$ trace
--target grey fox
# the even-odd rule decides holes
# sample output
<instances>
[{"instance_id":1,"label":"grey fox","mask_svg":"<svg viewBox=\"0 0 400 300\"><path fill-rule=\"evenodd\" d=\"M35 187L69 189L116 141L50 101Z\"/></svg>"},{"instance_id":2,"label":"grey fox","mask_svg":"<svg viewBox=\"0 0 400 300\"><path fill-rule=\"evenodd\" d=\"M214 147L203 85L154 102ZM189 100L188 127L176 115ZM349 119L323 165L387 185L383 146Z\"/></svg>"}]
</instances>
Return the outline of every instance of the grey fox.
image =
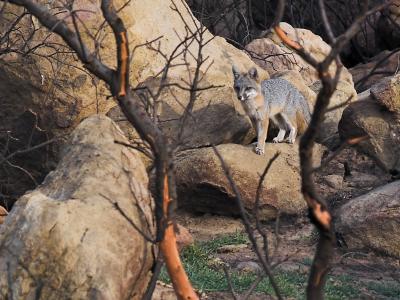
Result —
<instances>
[{"instance_id":1,"label":"grey fox","mask_svg":"<svg viewBox=\"0 0 400 300\"><path fill-rule=\"evenodd\" d=\"M294 143L298 131L303 132L308 125L311 118L311 115L307 101L301 93L288 81L280 78L265 80L260 83L258 76L257 69L253 67L246 73L241 73L236 66L232 66L234 78L234 88L237 95L257 132L257 144L254 152L260 155L264 153L265 143L267 135L270 118L279 129L279 133L273 140L274 144L284 141L286 131L289 130L289 134L287 140L290 143Z\"/></svg>"}]
</instances>

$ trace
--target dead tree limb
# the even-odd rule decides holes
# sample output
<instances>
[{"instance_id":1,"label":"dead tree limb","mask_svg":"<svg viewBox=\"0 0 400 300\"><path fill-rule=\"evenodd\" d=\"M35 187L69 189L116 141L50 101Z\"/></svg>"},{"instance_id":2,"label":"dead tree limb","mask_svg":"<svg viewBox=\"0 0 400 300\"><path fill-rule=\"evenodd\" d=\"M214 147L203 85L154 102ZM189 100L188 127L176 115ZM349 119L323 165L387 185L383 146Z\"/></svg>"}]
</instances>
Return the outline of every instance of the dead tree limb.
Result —
<instances>
[{"instance_id":1,"label":"dead tree limb","mask_svg":"<svg viewBox=\"0 0 400 300\"><path fill-rule=\"evenodd\" d=\"M333 251L335 243L335 236L332 221L332 216L325 200L320 197L316 191L315 185L312 176L313 171L312 160L313 147L319 130L322 123L331 98L336 88L339 79L341 68L339 61L339 54L345 45L359 32L361 24L367 16L383 9L393 1L387 1L368 10L369 1L364 1L364 7L362 12L355 19L352 25L342 34L336 38L331 37L331 45L332 49L325 59L319 62L296 41L291 40L279 26L278 23L274 28L275 32L286 45L294 50L308 63L314 67L317 71L322 84L322 88L318 94L311 120L307 129L300 141L299 149L302 183L302 193L309 209L309 216L311 221L317 228L319 232L319 240L310 273L307 289L307 299L323 299L324 295L324 287L330 267L330 263L333 256ZM333 61L336 61L336 71L333 76L328 71ZM324 22L328 22L324 25L329 31L330 25L326 18L323 18ZM280 0L282 7L285 3L285 0ZM325 10L324 6L320 4L320 10Z\"/></svg>"}]
</instances>

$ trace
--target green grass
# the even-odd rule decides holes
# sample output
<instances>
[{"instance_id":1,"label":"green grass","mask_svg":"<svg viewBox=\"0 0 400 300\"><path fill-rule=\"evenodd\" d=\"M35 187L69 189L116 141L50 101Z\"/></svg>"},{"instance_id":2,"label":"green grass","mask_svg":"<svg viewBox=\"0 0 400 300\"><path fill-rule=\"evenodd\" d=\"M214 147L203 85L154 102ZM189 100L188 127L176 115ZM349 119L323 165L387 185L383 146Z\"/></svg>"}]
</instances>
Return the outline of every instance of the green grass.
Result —
<instances>
[{"instance_id":1,"label":"green grass","mask_svg":"<svg viewBox=\"0 0 400 300\"><path fill-rule=\"evenodd\" d=\"M226 245L249 243L247 237L244 233L237 233L235 234L222 236L206 242L198 243L183 250L181 254L184 265L190 279L195 288L205 292L222 291L228 291L228 284L221 265L215 262L216 250L220 247ZM337 299L358 299L362 288L366 289L373 293L387 297L394 297L394 295L399 295L399 287L380 285L370 285L366 286L360 283L354 283L354 280L348 276L330 276L327 281L325 292L326 299L336 300ZM301 272L289 271L280 271L275 274L275 278L283 296L299 299L305 299L304 295L307 282L307 275ZM230 274L233 285L236 292L242 292L248 289L252 282L256 279L256 275L251 273L241 273L231 270ZM273 290L267 278L261 281L256 290L257 292L274 295ZM160 280L170 284L169 276L164 268L160 275ZM311 261L306 260L305 265L311 265Z\"/></svg>"},{"instance_id":2,"label":"green grass","mask_svg":"<svg viewBox=\"0 0 400 300\"><path fill-rule=\"evenodd\" d=\"M400 283L390 282L381 282L379 283L375 282L371 282L367 284L366 283L366 288L371 291L373 291L376 295L380 295L385 297L388 299L399 299L400 297Z\"/></svg>"}]
</instances>

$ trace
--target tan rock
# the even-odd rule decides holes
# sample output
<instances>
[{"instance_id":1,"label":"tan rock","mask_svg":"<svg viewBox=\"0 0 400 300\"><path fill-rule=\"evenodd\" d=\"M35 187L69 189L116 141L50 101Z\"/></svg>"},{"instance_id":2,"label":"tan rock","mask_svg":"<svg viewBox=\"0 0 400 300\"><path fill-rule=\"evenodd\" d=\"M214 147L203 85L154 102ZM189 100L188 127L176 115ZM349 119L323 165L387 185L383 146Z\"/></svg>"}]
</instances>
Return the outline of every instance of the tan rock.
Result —
<instances>
[{"instance_id":1,"label":"tan rock","mask_svg":"<svg viewBox=\"0 0 400 300\"><path fill-rule=\"evenodd\" d=\"M399 159L400 147L400 123L398 118L375 100L370 97L365 100L357 101L351 104L344 110L342 118L339 124L339 131L340 137L344 140L368 135L369 139L362 141L356 145L357 149L375 159L379 166L388 172L395 172L400 171L400 163Z\"/></svg>"},{"instance_id":2,"label":"tan rock","mask_svg":"<svg viewBox=\"0 0 400 300\"><path fill-rule=\"evenodd\" d=\"M194 242L193 236L191 234L188 229L183 226L179 224L177 224L176 233L177 242L179 250L180 249L182 249L188 246L193 244Z\"/></svg>"},{"instance_id":3,"label":"tan rock","mask_svg":"<svg viewBox=\"0 0 400 300\"><path fill-rule=\"evenodd\" d=\"M52 118L56 125L63 128L74 126L82 119L97 112L104 113L116 105L114 101L105 99L110 94L106 86L83 71L84 67L77 61L75 56L64 51L58 58L57 74L53 73L54 67L47 57L57 49L43 47L37 50L39 55L30 62L20 62L19 58L14 60L27 65L32 71L26 74L26 78L33 78L32 82L21 86L15 79L5 80L0 87L0 96L10 81L14 80L15 86L19 86L19 90L15 89L9 101L17 102L14 95L35 93L33 102L40 106L44 105L44 99L48 99L47 103L55 112ZM153 45L165 55L170 56L185 37L188 30L194 32L201 26L192 14L184 1L173 1L176 5L175 11L172 1L156 0L150 5L145 1L115 1L116 9L123 7L119 14L126 26L133 57L130 76L132 87L157 74L163 69L166 63L165 58L160 53L149 47L139 46L151 40L159 38ZM211 107L210 111L216 111L220 114L226 114L227 108L230 112L229 116L243 112L234 103L233 79L231 68L233 63L245 70L255 65L246 54L229 44L221 37L215 37L206 29L203 36L204 41L210 40L203 48L201 55L208 60L201 67L205 82L217 86L224 86L217 96L212 90L202 90L202 98L208 101L198 101L196 109L204 111ZM99 32L99 26L103 21L100 5L96 2L79 0L74 2L74 10L83 10L77 13L90 34L99 36L98 50L103 62L112 68L116 63L116 54L114 37L109 27L105 26ZM181 46L176 53L182 53L171 63L176 66L170 68L169 73L170 77L181 82L189 80L189 75L194 68L199 45L195 40L185 52ZM175 115L181 116L183 110L178 110L179 102L187 104L187 95L183 92L178 95L173 107ZM48 32L36 21L34 23L40 27L34 38L39 42ZM48 42L60 43L60 49L66 50L60 38L53 34L46 38ZM93 46L92 36L83 32L82 37L90 49ZM63 12L58 15L70 24L72 19ZM249 134L250 122L246 119L248 126L243 127L244 135ZM62 5L56 1L51 4L56 12ZM261 76L268 78L267 72L259 69ZM8 4L11 12L18 9ZM235 137L240 136L243 132L235 132ZM20 30L29 31L28 27ZM151 23L147 20L158 20ZM169 95L170 100L175 95ZM171 101L165 104L169 106ZM212 140L208 144L216 142ZM200 117L198 123L202 122Z\"/></svg>"},{"instance_id":4,"label":"tan rock","mask_svg":"<svg viewBox=\"0 0 400 300\"><path fill-rule=\"evenodd\" d=\"M176 86L172 86L163 90L160 96L161 101L158 112L159 126L175 145L179 145L181 149L194 148L231 142L249 144L255 135L255 131L252 127L250 122L237 98L231 93L233 85L229 85L209 90L205 93L201 92L194 103L193 110L184 123L182 117L189 102L190 97L189 91L185 91ZM123 131L133 140L138 138L138 136L128 121L122 121ZM114 107L107 115L116 120L125 119L119 107ZM154 95L156 93L158 80L150 79L145 82ZM184 85L184 82L178 79L171 78L169 82L175 82ZM205 79L202 84L206 85L210 84ZM231 72L227 77L231 77Z\"/></svg>"},{"instance_id":5,"label":"tan rock","mask_svg":"<svg viewBox=\"0 0 400 300\"><path fill-rule=\"evenodd\" d=\"M157 281L157 283L154 292L152 296L152 300L177 300L177 297L172 286L173 285L168 285L160 281Z\"/></svg>"},{"instance_id":6,"label":"tan rock","mask_svg":"<svg viewBox=\"0 0 400 300\"><path fill-rule=\"evenodd\" d=\"M400 258L400 236L398 233L400 229L400 181L396 181L378 188L368 193L353 199L340 208L338 214L336 224L336 231L339 232L341 237L350 249L363 248L371 249L377 252L383 253Z\"/></svg>"},{"instance_id":7,"label":"tan rock","mask_svg":"<svg viewBox=\"0 0 400 300\"><path fill-rule=\"evenodd\" d=\"M115 143L115 140L126 141L118 127L107 117L95 116L84 120L73 133L57 168L47 176L43 184L35 190L27 193L17 201L7 219L7 226L0 226L0 298L7 299L11 292L15 299L31 299L40 291L41 299L88 299L140 299L147 285L153 260L151 244L147 242L134 226L116 209L115 203L135 225L148 235L154 234L152 207L152 199L148 189L148 178L143 164L135 151Z\"/></svg>"},{"instance_id":8,"label":"tan rock","mask_svg":"<svg viewBox=\"0 0 400 300\"><path fill-rule=\"evenodd\" d=\"M386 107L390 111L396 113L400 116L400 74L390 77L386 77L382 79L371 87L370 92L373 97L380 103Z\"/></svg>"},{"instance_id":9,"label":"tan rock","mask_svg":"<svg viewBox=\"0 0 400 300\"><path fill-rule=\"evenodd\" d=\"M246 50L256 55L251 57L258 64L272 74L277 71L290 70L298 71L302 76L308 86L312 84L319 79L317 72L312 66L307 63L297 54L292 50L284 45L280 38L272 31L266 38L254 40L246 46ZM293 28L289 23L281 22L280 27L286 32L288 37L303 46L305 50L313 56L317 61L321 61L329 54L331 47L323 41L321 37L306 29L298 28ZM340 76L340 81L344 81L353 84L352 76L344 66ZM333 76L336 70L336 65L334 62L328 70ZM265 57L267 59L261 59Z\"/></svg>"},{"instance_id":10,"label":"tan rock","mask_svg":"<svg viewBox=\"0 0 400 300\"><path fill-rule=\"evenodd\" d=\"M252 145L247 147L235 144L225 144L216 147L229 167L242 198L243 204L251 213L254 206L259 177L263 172L269 160L277 151L281 151L279 158L274 162L263 183L259 206L259 214L262 219L272 219L276 217L278 211L284 214L298 214L304 212L306 205L300 192L300 181L298 149L297 145L266 143L266 154L261 156L254 153ZM176 159L176 177L178 188L178 198L179 206L194 211L209 212L215 214L236 215L240 214L236 203L235 196L229 184L219 161L212 148L202 148L182 152ZM321 151L317 146L314 153L316 163L320 163Z\"/></svg>"},{"instance_id":11,"label":"tan rock","mask_svg":"<svg viewBox=\"0 0 400 300\"><path fill-rule=\"evenodd\" d=\"M8 214L8 211L2 206L0 206L0 225L4 223L5 219Z\"/></svg>"},{"instance_id":12,"label":"tan rock","mask_svg":"<svg viewBox=\"0 0 400 300\"><path fill-rule=\"evenodd\" d=\"M368 89L374 84L386 76L390 75L395 73L398 68L398 64L400 57L400 53L387 50L382 52L370 59L367 63L363 64L359 64L350 69L349 70L353 77L356 89L359 93Z\"/></svg>"}]
</instances>

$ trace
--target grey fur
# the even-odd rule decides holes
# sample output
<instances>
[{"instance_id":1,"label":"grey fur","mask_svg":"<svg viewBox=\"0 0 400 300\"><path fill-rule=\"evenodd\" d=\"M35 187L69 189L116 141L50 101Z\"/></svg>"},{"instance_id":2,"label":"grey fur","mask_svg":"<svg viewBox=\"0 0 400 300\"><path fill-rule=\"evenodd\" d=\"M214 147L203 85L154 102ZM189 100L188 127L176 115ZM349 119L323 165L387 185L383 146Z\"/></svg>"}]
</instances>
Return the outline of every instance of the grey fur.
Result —
<instances>
[{"instance_id":1,"label":"grey fur","mask_svg":"<svg viewBox=\"0 0 400 300\"><path fill-rule=\"evenodd\" d=\"M257 71L254 67L246 73L240 73L234 65L232 69L234 76L234 85L235 91L245 110L249 116L257 132L257 145L254 151L258 154L264 154L266 136L268 131L269 119L271 119L279 129L279 133L272 141L276 143L283 142L287 130L290 131L287 139L289 143L294 143L297 133L298 127L298 123L303 121L308 125L311 119L311 115L307 101L294 85L284 79L280 78L265 80L259 83ZM261 101L257 101L261 95L262 97ZM299 121L298 117L302 118Z\"/></svg>"}]
</instances>

